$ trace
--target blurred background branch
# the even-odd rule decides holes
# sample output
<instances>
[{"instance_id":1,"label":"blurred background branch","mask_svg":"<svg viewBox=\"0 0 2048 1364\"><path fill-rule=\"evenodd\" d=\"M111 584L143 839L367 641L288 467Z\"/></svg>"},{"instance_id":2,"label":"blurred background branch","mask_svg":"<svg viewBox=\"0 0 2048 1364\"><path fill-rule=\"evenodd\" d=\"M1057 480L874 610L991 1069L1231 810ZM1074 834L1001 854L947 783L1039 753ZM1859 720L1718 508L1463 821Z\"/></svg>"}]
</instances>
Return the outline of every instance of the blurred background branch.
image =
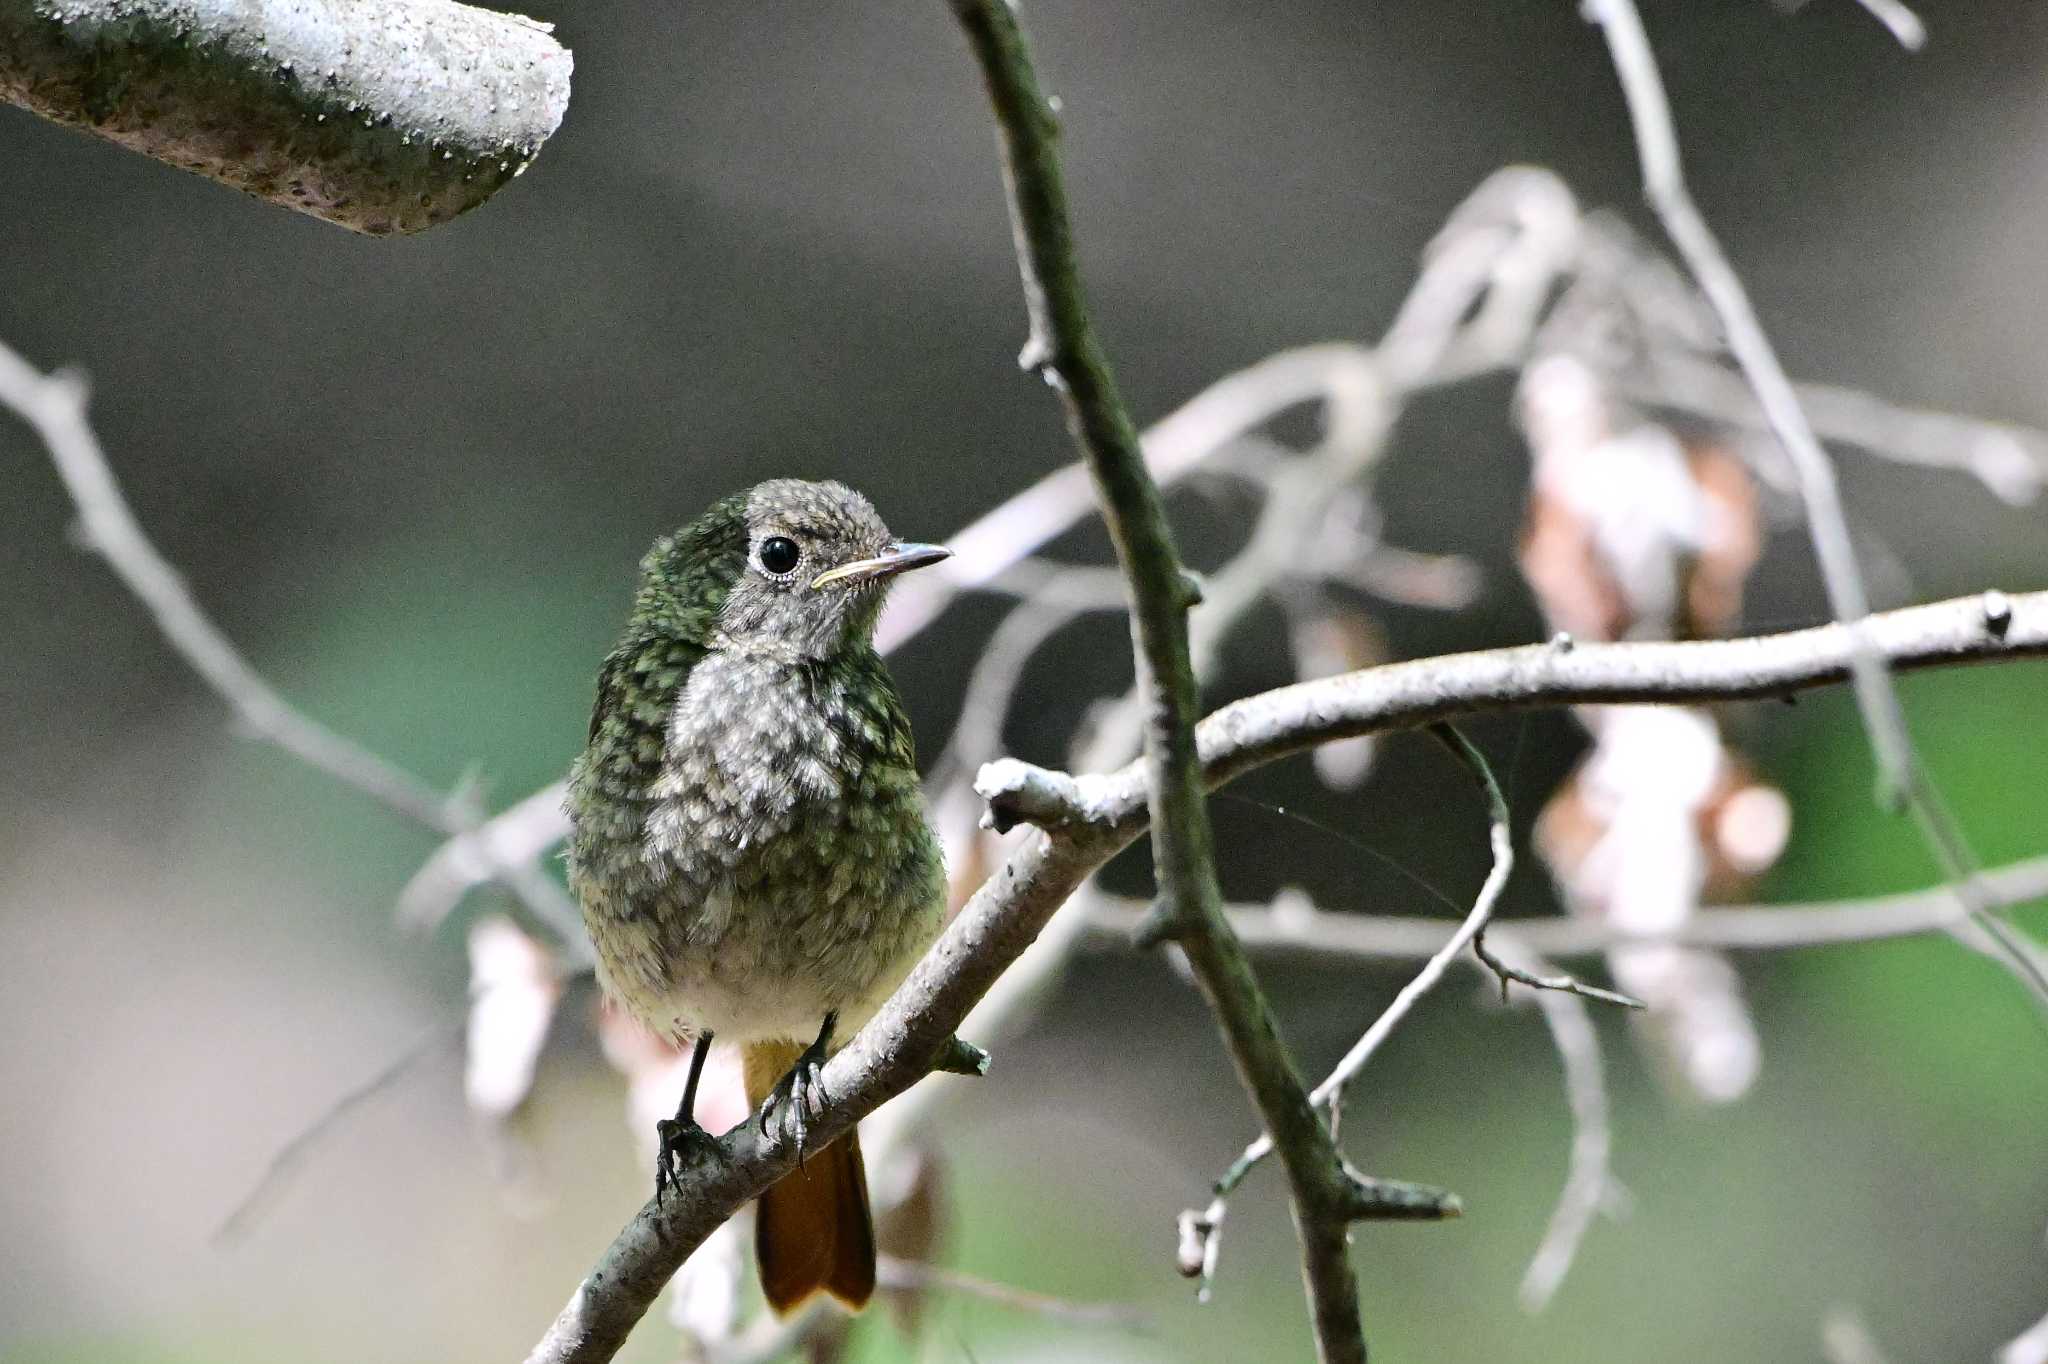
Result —
<instances>
[{"instance_id":1,"label":"blurred background branch","mask_svg":"<svg viewBox=\"0 0 2048 1364\"><path fill-rule=\"evenodd\" d=\"M1853 633L1852 682L1879 768L1879 799L1910 810L1981 935L2048 1013L2048 976L2032 947L2000 919L1981 882L1978 861L1915 751L1903 708L1878 646L1865 624L1870 612L1869 592L1856 558L1833 464L1814 431L1745 288L1686 184L1670 103L1634 0L1589 0L1585 13L1602 31L1623 89L1641 161L1645 194L1725 331L1727 345L1792 465L1809 533L1833 613Z\"/></svg>"}]
</instances>

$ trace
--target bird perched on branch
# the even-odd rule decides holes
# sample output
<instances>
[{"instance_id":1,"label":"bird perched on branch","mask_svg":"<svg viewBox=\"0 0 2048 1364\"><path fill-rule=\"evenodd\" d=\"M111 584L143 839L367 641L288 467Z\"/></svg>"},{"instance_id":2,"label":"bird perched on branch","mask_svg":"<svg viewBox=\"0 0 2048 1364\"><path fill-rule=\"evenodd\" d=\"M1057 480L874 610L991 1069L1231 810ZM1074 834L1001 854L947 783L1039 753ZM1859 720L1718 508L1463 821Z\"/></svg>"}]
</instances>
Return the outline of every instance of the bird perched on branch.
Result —
<instances>
[{"instance_id":1,"label":"bird perched on branch","mask_svg":"<svg viewBox=\"0 0 2048 1364\"><path fill-rule=\"evenodd\" d=\"M656 1034L694 1044L686 1092L673 1120L662 1123L657 1193L664 1192L686 1147L707 1137L694 1121L694 1096L712 1037L740 1044L748 1099L799 1148L800 1169L759 1196L755 1243L764 1295L785 1313L821 1290L857 1310L876 1282L873 1231L857 1133L805 1154L806 1123L824 1100L819 1080L827 1056L880 1006L938 932L944 897L943 859L925 812L909 726L893 683L870 640L888 584L897 574L947 558L945 548L895 540L865 497L837 483L773 480L724 499L648 552L627 630L602 667L586 750L572 770L570 869L607 995Z\"/></svg>"}]
</instances>

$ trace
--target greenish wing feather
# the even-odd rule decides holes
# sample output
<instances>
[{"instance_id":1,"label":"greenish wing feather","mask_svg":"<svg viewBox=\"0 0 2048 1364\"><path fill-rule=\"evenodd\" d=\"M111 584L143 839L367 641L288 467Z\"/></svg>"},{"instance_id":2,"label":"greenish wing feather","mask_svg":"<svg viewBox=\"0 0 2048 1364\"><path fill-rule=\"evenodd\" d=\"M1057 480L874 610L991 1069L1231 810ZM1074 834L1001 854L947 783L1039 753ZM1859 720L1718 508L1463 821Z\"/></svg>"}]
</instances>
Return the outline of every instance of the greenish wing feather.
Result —
<instances>
[{"instance_id":1,"label":"greenish wing feather","mask_svg":"<svg viewBox=\"0 0 2048 1364\"><path fill-rule=\"evenodd\" d=\"M747 545L745 493L723 498L683 530L656 543L642 561L642 581L627 632L602 666L591 719L585 765L607 793L639 799L660 771L662 745L671 708L696 662L703 658L729 591L744 570Z\"/></svg>"},{"instance_id":2,"label":"greenish wing feather","mask_svg":"<svg viewBox=\"0 0 2048 1364\"><path fill-rule=\"evenodd\" d=\"M660 773L669 714L694 665L708 652L703 644L667 635L628 639L608 656L601 671L591 719L587 762L601 789L618 796L641 798Z\"/></svg>"}]
</instances>

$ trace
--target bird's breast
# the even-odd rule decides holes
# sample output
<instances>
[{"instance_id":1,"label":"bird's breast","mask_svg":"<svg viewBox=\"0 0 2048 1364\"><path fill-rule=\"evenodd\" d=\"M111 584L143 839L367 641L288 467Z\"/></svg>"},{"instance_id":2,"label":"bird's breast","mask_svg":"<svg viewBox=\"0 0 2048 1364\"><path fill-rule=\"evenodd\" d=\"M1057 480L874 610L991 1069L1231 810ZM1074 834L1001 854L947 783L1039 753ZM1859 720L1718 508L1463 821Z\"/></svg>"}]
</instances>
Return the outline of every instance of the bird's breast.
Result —
<instances>
[{"instance_id":1,"label":"bird's breast","mask_svg":"<svg viewBox=\"0 0 2048 1364\"><path fill-rule=\"evenodd\" d=\"M845 680L830 671L714 653L697 664L677 697L667 727L660 773L649 788L631 867L584 900L609 987L649 1023L687 1032L708 1028L730 1037L808 1036L826 1008L864 1017L909 966L937 926L944 881L914 769L892 753Z\"/></svg>"}]
</instances>

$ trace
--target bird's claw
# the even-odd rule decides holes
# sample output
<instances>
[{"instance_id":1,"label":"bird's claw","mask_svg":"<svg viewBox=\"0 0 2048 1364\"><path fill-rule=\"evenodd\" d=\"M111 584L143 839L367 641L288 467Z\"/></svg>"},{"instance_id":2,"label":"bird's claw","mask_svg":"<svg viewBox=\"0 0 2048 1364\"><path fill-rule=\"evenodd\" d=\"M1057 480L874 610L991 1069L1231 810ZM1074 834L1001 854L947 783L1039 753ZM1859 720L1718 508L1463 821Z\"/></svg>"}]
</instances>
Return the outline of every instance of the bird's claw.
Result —
<instances>
[{"instance_id":1,"label":"bird's claw","mask_svg":"<svg viewBox=\"0 0 2048 1364\"><path fill-rule=\"evenodd\" d=\"M806 1157L810 1120L821 1116L829 1100L821 1077L828 1057L825 1038L821 1038L801 1054L790 1071L771 1091L763 1105L763 1129L771 1135L794 1145L801 1171Z\"/></svg>"},{"instance_id":2,"label":"bird's claw","mask_svg":"<svg viewBox=\"0 0 2048 1364\"><path fill-rule=\"evenodd\" d=\"M672 1118L659 1121L656 1125L659 1146L655 1176L657 1203L664 1202L668 1192L678 1184L683 1171L699 1159L717 1157L721 1150L717 1139L693 1119Z\"/></svg>"}]
</instances>

